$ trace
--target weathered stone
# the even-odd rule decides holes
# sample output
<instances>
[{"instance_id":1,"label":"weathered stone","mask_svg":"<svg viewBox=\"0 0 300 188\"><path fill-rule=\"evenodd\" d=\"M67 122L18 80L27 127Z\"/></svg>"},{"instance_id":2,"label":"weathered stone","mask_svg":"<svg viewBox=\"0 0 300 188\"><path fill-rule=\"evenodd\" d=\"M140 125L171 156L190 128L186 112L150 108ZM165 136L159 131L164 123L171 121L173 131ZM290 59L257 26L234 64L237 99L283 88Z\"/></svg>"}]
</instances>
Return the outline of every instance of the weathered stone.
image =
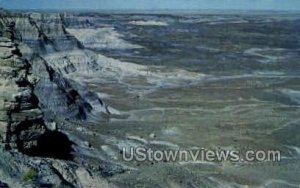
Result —
<instances>
[{"instance_id":1,"label":"weathered stone","mask_svg":"<svg viewBox=\"0 0 300 188\"><path fill-rule=\"evenodd\" d=\"M10 41L5 42L1 41L0 43L0 47L5 47L10 48L14 47L14 43L13 43Z\"/></svg>"},{"instance_id":2,"label":"weathered stone","mask_svg":"<svg viewBox=\"0 0 300 188\"><path fill-rule=\"evenodd\" d=\"M0 47L0 58L3 59L7 59L13 57L12 50L11 48L4 47Z\"/></svg>"},{"instance_id":3,"label":"weathered stone","mask_svg":"<svg viewBox=\"0 0 300 188\"><path fill-rule=\"evenodd\" d=\"M0 121L7 122L8 120L8 118L7 111L2 109L0 111Z\"/></svg>"},{"instance_id":4,"label":"weathered stone","mask_svg":"<svg viewBox=\"0 0 300 188\"><path fill-rule=\"evenodd\" d=\"M11 116L11 121L14 122L20 122L28 120L31 121L31 120L42 119L43 115L41 111L38 109L33 109L31 110L26 110L16 113L12 113Z\"/></svg>"},{"instance_id":5,"label":"weathered stone","mask_svg":"<svg viewBox=\"0 0 300 188\"><path fill-rule=\"evenodd\" d=\"M0 139L2 142L6 142L7 137L7 133L8 123L6 122L0 121Z\"/></svg>"},{"instance_id":6,"label":"weathered stone","mask_svg":"<svg viewBox=\"0 0 300 188\"><path fill-rule=\"evenodd\" d=\"M32 150L38 146L38 139L45 134L45 128L43 120L43 115L38 106L38 103L33 95L33 91L32 85L28 79L28 74L30 66L28 63L21 59L22 55L14 42L8 38L0 37L0 59L2 59L0 63L0 72L2 73L0 77L1 84L0 86L2 91L0 95L1 96L0 107L0 136L2 143L8 144L12 148L17 148L22 151L28 151ZM10 32L12 38L14 32Z\"/></svg>"}]
</instances>

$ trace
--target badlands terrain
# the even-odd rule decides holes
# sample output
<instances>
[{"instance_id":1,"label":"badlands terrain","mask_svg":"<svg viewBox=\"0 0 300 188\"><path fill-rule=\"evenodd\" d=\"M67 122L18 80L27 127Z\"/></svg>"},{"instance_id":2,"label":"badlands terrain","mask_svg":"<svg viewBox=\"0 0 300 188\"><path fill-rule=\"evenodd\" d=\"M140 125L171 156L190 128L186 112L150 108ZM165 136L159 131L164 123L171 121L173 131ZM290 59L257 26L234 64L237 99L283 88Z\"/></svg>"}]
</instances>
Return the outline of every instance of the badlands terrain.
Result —
<instances>
[{"instance_id":1,"label":"badlands terrain","mask_svg":"<svg viewBox=\"0 0 300 188\"><path fill-rule=\"evenodd\" d=\"M226 13L210 12L143 13L71 12L11 12L0 10L0 140L0 187L123 187L300 187L300 175L300 107L300 14L283 12L230 12ZM122 157L123 148L138 147L157 149L179 149L202 148L217 150L280 150L282 158L280 162L208 161L125 161Z\"/></svg>"}]
</instances>

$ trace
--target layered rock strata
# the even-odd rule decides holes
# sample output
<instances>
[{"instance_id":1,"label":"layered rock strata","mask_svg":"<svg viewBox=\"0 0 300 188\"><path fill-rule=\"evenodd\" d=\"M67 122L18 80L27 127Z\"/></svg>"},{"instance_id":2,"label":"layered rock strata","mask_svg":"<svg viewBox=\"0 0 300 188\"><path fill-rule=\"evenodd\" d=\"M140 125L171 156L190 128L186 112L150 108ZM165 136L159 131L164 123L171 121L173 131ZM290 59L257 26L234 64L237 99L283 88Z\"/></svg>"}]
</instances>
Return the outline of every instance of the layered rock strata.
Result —
<instances>
[{"instance_id":1,"label":"layered rock strata","mask_svg":"<svg viewBox=\"0 0 300 188\"><path fill-rule=\"evenodd\" d=\"M9 26L4 26L2 35L0 39L0 57L1 61L0 65L1 77L1 90L2 90L0 98L1 110L0 120L2 135L1 133L2 140L7 148L17 148L22 151L29 152L38 146L38 138L46 132L43 120L43 115L41 111L38 107L38 100L33 93L34 78L29 73L30 65L27 61L22 59L22 55L18 49L18 45L14 43L13 22L7 25Z\"/></svg>"}]
</instances>

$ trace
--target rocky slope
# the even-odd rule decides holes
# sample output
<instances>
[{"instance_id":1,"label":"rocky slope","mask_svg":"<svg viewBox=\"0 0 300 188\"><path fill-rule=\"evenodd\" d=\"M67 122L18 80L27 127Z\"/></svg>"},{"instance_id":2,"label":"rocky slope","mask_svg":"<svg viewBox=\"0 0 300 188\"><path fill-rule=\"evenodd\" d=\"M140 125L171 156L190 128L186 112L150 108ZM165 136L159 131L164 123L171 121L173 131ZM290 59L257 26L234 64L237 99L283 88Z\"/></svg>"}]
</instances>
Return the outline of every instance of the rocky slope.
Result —
<instances>
[{"instance_id":1,"label":"rocky slope","mask_svg":"<svg viewBox=\"0 0 300 188\"><path fill-rule=\"evenodd\" d=\"M6 148L17 148L25 153L30 152L38 146L38 139L47 132L43 120L43 116L41 111L38 107L38 99L33 93L33 87L35 80L29 73L30 65L26 60L22 59L22 55L18 48L18 46L15 42L14 23L9 22L2 26L3 33L0 41L1 73L1 84L2 82L1 90L5 92L1 92L1 101L2 107L1 111L2 139L6 144Z\"/></svg>"},{"instance_id":2,"label":"rocky slope","mask_svg":"<svg viewBox=\"0 0 300 188\"><path fill-rule=\"evenodd\" d=\"M0 155L0 179L11 187L50 187L54 186L71 187L115 187L109 181L121 186L125 185L129 187L139 181L134 179L139 168L135 163L127 163L121 159L123 148L133 147L158 148L178 148L173 143L155 139L155 135L147 139L127 133L121 129L117 131L107 127L107 122L126 119L131 114L113 109L99 97L105 97L105 92L112 90L112 95L136 108L152 107L138 101L148 92L164 86L172 87L184 83L189 83L197 79L202 79L204 75L176 69L161 72L142 65L124 62L98 54L96 50L100 48L115 49L135 49L140 47L127 42L111 27L101 27L94 33L91 16L87 21L85 16L67 14L45 13L14 13L2 12L0 17L1 45L1 69L6 74L1 74L3 91L0 98L4 100L1 110L1 133L2 141ZM113 84L117 88L112 88L109 84ZM113 100L105 99L113 104ZM127 108L117 106L122 110ZM120 134L114 135L113 131Z\"/></svg>"},{"instance_id":3,"label":"rocky slope","mask_svg":"<svg viewBox=\"0 0 300 188\"><path fill-rule=\"evenodd\" d=\"M70 64L62 68L64 72L50 64L44 59L43 55L60 51L76 49L81 49L81 44L65 31L61 14L20 14L1 11L0 24L0 86L1 90L0 97L0 136L1 140L0 149L0 187L52 187L56 186L69 187L96 187L100 184L104 187L112 187L109 183L100 176L94 177L90 170L98 168L83 161L82 157L89 153L94 153L89 148L89 144L74 137L68 133L64 127L72 127L71 120L81 125L88 120L96 109L104 114L110 114L108 106L94 94L87 91L85 87L67 78L65 74L76 69L74 65ZM99 162L109 162L104 160Z\"/></svg>"},{"instance_id":4,"label":"rocky slope","mask_svg":"<svg viewBox=\"0 0 300 188\"><path fill-rule=\"evenodd\" d=\"M109 113L109 112L102 100L95 95L88 92L84 92L85 88L76 83L72 83L72 80L68 80L64 75L78 70L83 70L71 61L68 61L68 55L65 55L63 60L54 64L44 58L49 54L55 54L59 52L64 52L83 48L80 42L66 31L64 23L64 14L55 14L25 13L22 14L15 14L5 17L6 21L14 24L14 28L15 36L21 41L20 48L24 57L29 60L32 67L32 73L37 77L39 81L34 89L34 91L40 101L40 106L46 110L48 109L57 114L61 114L67 118L73 118L86 119L93 107L100 109L105 113ZM85 62L85 67L92 70L97 68L94 62Z\"/></svg>"}]
</instances>

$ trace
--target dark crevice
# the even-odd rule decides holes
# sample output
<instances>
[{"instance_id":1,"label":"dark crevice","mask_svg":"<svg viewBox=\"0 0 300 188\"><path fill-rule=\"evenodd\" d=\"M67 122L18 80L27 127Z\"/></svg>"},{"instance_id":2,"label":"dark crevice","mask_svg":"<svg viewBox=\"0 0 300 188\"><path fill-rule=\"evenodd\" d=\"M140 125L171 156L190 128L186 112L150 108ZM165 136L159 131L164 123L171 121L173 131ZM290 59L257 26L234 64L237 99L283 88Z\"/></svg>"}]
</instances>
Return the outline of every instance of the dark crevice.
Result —
<instances>
[{"instance_id":1,"label":"dark crevice","mask_svg":"<svg viewBox=\"0 0 300 188\"><path fill-rule=\"evenodd\" d=\"M79 93L75 90L73 89L69 92L69 96L74 99L78 97L79 97Z\"/></svg>"},{"instance_id":2,"label":"dark crevice","mask_svg":"<svg viewBox=\"0 0 300 188\"><path fill-rule=\"evenodd\" d=\"M31 84L28 80L24 78L20 78L20 79L16 81L16 83L18 86L19 87L26 87L31 85Z\"/></svg>"},{"instance_id":3,"label":"dark crevice","mask_svg":"<svg viewBox=\"0 0 300 188\"><path fill-rule=\"evenodd\" d=\"M18 48L13 50L12 49L12 54L16 55L20 57L22 57L22 54Z\"/></svg>"},{"instance_id":4,"label":"dark crevice","mask_svg":"<svg viewBox=\"0 0 300 188\"><path fill-rule=\"evenodd\" d=\"M34 106L37 107L39 104L39 100L36 95L32 94L29 100L27 101L30 103Z\"/></svg>"},{"instance_id":5,"label":"dark crevice","mask_svg":"<svg viewBox=\"0 0 300 188\"><path fill-rule=\"evenodd\" d=\"M71 154L72 150L73 152L72 146L73 144L66 135L60 132L56 131L48 131L40 137L37 142L37 147L28 153L25 153L31 156L35 156L60 159L68 160L72 160L73 158Z\"/></svg>"},{"instance_id":6,"label":"dark crevice","mask_svg":"<svg viewBox=\"0 0 300 188\"><path fill-rule=\"evenodd\" d=\"M30 156L36 156L43 157L60 159L69 160L73 160L71 153L73 151L72 146L73 144L66 135L60 132L47 130L43 125L43 120L39 120L33 121L26 120L19 125L16 131L17 138L17 147L19 151ZM32 142L36 143L30 147L28 147L28 143Z\"/></svg>"},{"instance_id":7,"label":"dark crevice","mask_svg":"<svg viewBox=\"0 0 300 188\"><path fill-rule=\"evenodd\" d=\"M76 102L76 100L78 100L80 96L78 92L76 90L72 89L72 90L68 92L67 99L67 105L70 105Z\"/></svg>"},{"instance_id":8,"label":"dark crevice","mask_svg":"<svg viewBox=\"0 0 300 188\"><path fill-rule=\"evenodd\" d=\"M55 72L53 68L49 66L48 65L45 61L44 64L49 75L50 82L51 81L53 81Z\"/></svg>"},{"instance_id":9,"label":"dark crevice","mask_svg":"<svg viewBox=\"0 0 300 188\"><path fill-rule=\"evenodd\" d=\"M102 107L103 105L103 101L99 98L98 97L98 101L101 105Z\"/></svg>"},{"instance_id":10,"label":"dark crevice","mask_svg":"<svg viewBox=\"0 0 300 188\"><path fill-rule=\"evenodd\" d=\"M79 115L78 113L79 119L83 120L87 120L87 115L85 111L84 107L80 106L79 109Z\"/></svg>"}]
</instances>

